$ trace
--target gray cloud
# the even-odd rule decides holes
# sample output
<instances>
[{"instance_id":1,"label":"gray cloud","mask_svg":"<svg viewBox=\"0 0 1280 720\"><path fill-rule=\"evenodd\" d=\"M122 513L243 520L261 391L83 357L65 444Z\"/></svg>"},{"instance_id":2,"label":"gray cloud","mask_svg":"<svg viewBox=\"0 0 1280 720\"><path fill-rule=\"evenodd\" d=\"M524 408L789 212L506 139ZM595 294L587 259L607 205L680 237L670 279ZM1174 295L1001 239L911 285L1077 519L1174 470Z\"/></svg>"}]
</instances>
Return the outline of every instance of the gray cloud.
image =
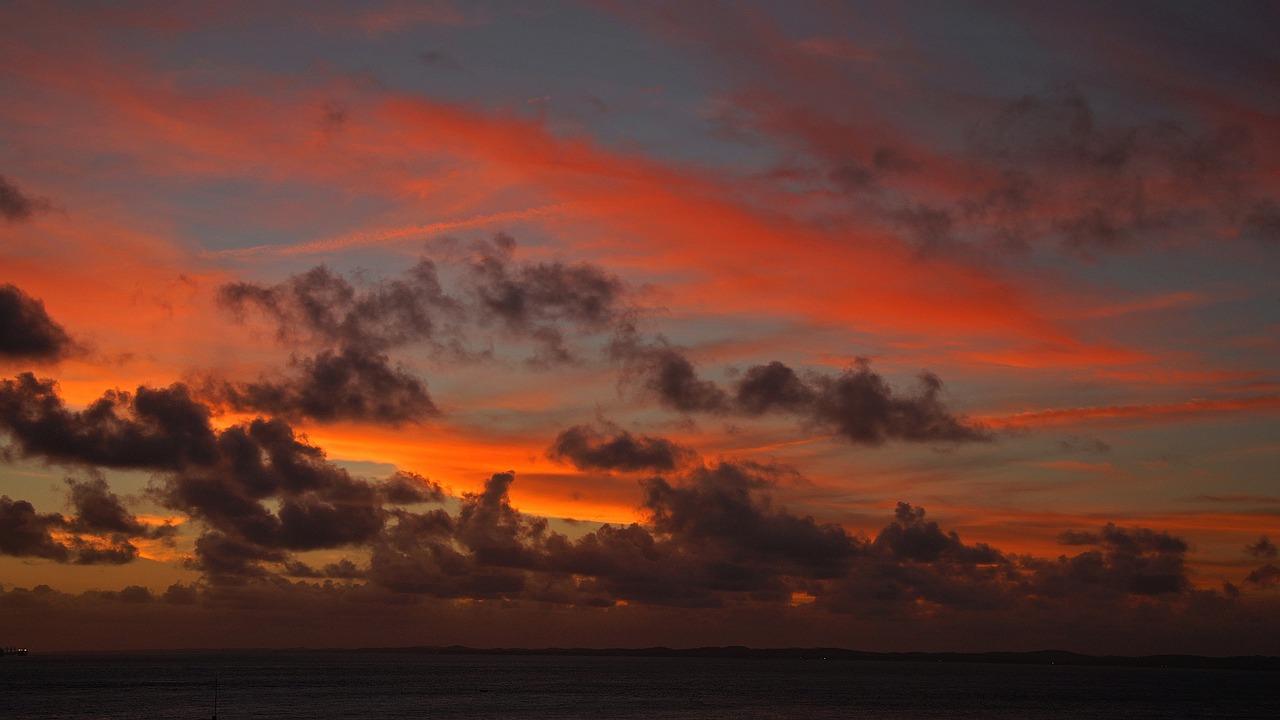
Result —
<instances>
[{"instance_id":1,"label":"gray cloud","mask_svg":"<svg viewBox=\"0 0 1280 720\"><path fill-rule=\"evenodd\" d=\"M403 278L387 280L363 291L322 265L274 285L244 282L228 283L219 290L219 302L242 319L251 307L275 322L277 339L287 343L309 335L313 341L376 352L413 342L426 341L442 342L455 332L451 324L459 311L458 302L443 291L434 262L423 260L411 268Z\"/></svg>"},{"instance_id":2,"label":"gray cloud","mask_svg":"<svg viewBox=\"0 0 1280 720\"><path fill-rule=\"evenodd\" d=\"M22 557L37 557L66 562L70 555L67 547L53 539L51 530L65 528L67 520L58 514L38 514L30 502L23 500L12 500L7 496L0 496L0 554Z\"/></svg>"},{"instance_id":3,"label":"gray cloud","mask_svg":"<svg viewBox=\"0 0 1280 720\"><path fill-rule=\"evenodd\" d=\"M40 457L57 462L117 468L174 469L193 463L210 462L216 453L215 434L211 427L209 409L196 401L184 385L176 384L164 389L138 388L137 392L110 391L81 411L70 411L57 393L56 384L50 379L37 380L32 373L22 373L15 378L0 381L0 430L9 435L22 456Z\"/></svg>"},{"instance_id":4,"label":"gray cloud","mask_svg":"<svg viewBox=\"0 0 1280 720\"><path fill-rule=\"evenodd\" d=\"M295 375L279 379L264 378L254 382L208 381L202 393L237 411L261 412L292 420L307 418L322 422L345 420L368 421L392 425L416 421L439 413L422 381L400 368L393 367L388 356L347 346L337 353L325 350L315 356L296 359L293 364L299 369Z\"/></svg>"},{"instance_id":5,"label":"gray cloud","mask_svg":"<svg viewBox=\"0 0 1280 720\"><path fill-rule=\"evenodd\" d=\"M1086 531L1066 531L1059 536L1063 544L1073 546L1095 546L1099 548L1069 558L1064 556L1055 561L1035 564L1032 582L1038 591L1049 595L1078 594L1086 592L1121 593L1144 596L1151 596L1183 593L1191 587L1185 564L1186 542L1165 532L1158 532L1145 528L1121 528L1109 523L1100 532Z\"/></svg>"},{"instance_id":6,"label":"gray cloud","mask_svg":"<svg viewBox=\"0 0 1280 720\"><path fill-rule=\"evenodd\" d=\"M871 370L868 360L858 360L852 367L836 375L811 372L803 376L779 361L747 368L730 394L712 381L700 378L692 363L677 349L661 338L649 343L639 340L633 332L621 333L610 348L610 354L626 363L626 377L639 385L666 407L684 412L729 413L750 416L778 413L794 415L805 422L830 429L845 439L856 444L879 445L891 440L922 442L970 442L991 440L991 434L984 428L951 414L940 399L942 383L934 373L921 373L918 392L910 396L895 392L881 376Z\"/></svg>"},{"instance_id":7,"label":"gray cloud","mask_svg":"<svg viewBox=\"0 0 1280 720\"><path fill-rule=\"evenodd\" d=\"M642 470L665 471L672 470L695 455L691 449L664 438L634 435L624 430L617 430L606 436L591 426L579 425L568 428L560 433L547 452L548 457L555 460L568 461L581 470L607 470L638 471Z\"/></svg>"},{"instance_id":8,"label":"gray cloud","mask_svg":"<svg viewBox=\"0 0 1280 720\"><path fill-rule=\"evenodd\" d=\"M103 477L95 477L89 480L67 479L69 499L76 514L69 518L57 513L37 513L31 503L23 500L15 501L6 496L0 497L0 554L22 557L38 557L61 563L91 564L122 564L130 562L138 556L138 548L131 540L139 538L169 538L177 531L172 525L152 525L141 522L125 508L120 498L110 491Z\"/></svg>"},{"instance_id":9,"label":"gray cloud","mask_svg":"<svg viewBox=\"0 0 1280 720\"><path fill-rule=\"evenodd\" d=\"M315 347L315 354L294 356L292 374L249 381L209 379L203 388L210 398L236 409L269 413L290 419L308 418L316 421L355 420L394 424L416 421L438 413L424 382L393 361L388 352L409 345L423 345L429 357L473 361L494 356L490 332L534 349L525 362L536 368L575 362L579 357L572 339L608 330L631 316L627 289L620 279L589 263L521 262L514 259L515 240L500 233L494 242L478 245L472 258L453 273L454 292L447 291L435 262L423 259L401 277L359 286L322 265L275 284L240 282L226 284L219 289L219 303L243 322L256 313L273 325L277 340L286 345Z\"/></svg>"},{"instance_id":10,"label":"gray cloud","mask_svg":"<svg viewBox=\"0 0 1280 720\"><path fill-rule=\"evenodd\" d=\"M0 359L47 360L63 359L74 351L75 345L62 326L50 318L40 300L31 297L13 285L0 284Z\"/></svg>"},{"instance_id":11,"label":"gray cloud","mask_svg":"<svg viewBox=\"0 0 1280 720\"><path fill-rule=\"evenodd\" d=\"M1244 582L1261 588L1270 588L1280 584L1280 568L1270 563L1268 563L1252 571L1245 577Z\"/></svg>"},{"instance_id":12,"label":"gray cloud","mask_svg":"<svg viewBox=\"0 0 1280 720\"><path fill-rule=\"evenodd\" d=\"M1260 558L1276 558L1280 553L1280 549L1266 536L1260 536L1258 540L1254 543L1246 546L1246 549L1252 556Z\"/></svg>"},{"instance_id":13,"label":"gray cloud","mask_svg":"<svg viewBox=\"0 0 1280 720\"><path fill-rule=\"evenodd\" d=\"M635 353L628 359L632 364L630 372L639 377L645 388L665 406L683 412L723 412L727 409L728 397L724 391L712 381L700 379L692 363L678 350L660 342Z\"/></svg>"},{"instance_id":14,"label":"gray cloud","mask_svg":"<svg viewBox=\"0 0 1280 720\"><path fill-rule=\"evenodd\" d=\"M562 328L567 326L584 333L596 332L612 328L629 316L630 312L625 303L627 289L620 279L595 265L587 263L567 264L560 262L517 263L511 258L516 244L510 236L499 234L493 246L484 248L470 266L471 282L470 292L476 299L475 307L479 322L500 324L510 334L534 339L540 349L530 361L537 366L570 362L574 356L566 349Z\"/></svg>"},{"instance_id":15,"label":"gray cloud","mask_svg":"<svg viewBox=\"0 0 1280 720\"><path fill-rule=\"evenodd\" d=\"M441 487L413 473L399 472L382 481L356 477L331 462L282 420L259 419L217 430L180 385L163 391L112 394L82 413L67 412L51 386L31 379L14 387L28 390L56 429L59 442L27 443L23 450L62 461L156 470L150 497L203 527L187 566L202 572L209 588L272 585L284 577L346 581L400 597L499 599L594 607L624 603L676 607L716 607L790 603L800 594L828 612L909 617L922 607L962 611L1016 611L1049 603L1091 602L1091 607L1122 607L1133 597L1171 603L1189 602L1194 598L1185 563L1187 542L1166 532L1114 526L1063 532L1061 541L1081 551L1055 560L1006 554L983 543L967 543L908 503L899 503L890 522L871 540L775 504L771 493L791 474L783 468L730 460L706 466L678 462L676 471L639 482L643 523L604 525L573 539L552 529L545 518L522 514L510 501L513 473L494 473L479 491L458 496L455 512L423 505L449 501ZM28 503L5 498L0 505L0 550L7 554L83 563L127 562L138 555L132 538L164 538L173 529L139 522L99 476L67 481L74 517L39 513ZM813 406L829 387L778 366L759 366L741 376L756 413ZM557 444L603 463L638 462L649 451L663 457L669 441L575 428ZM161 413L142 407L149 402L189 421L171 440L177 449L151 460L137 459ZM313 568L299 553L347 548L354 556ZM1243 584L1266 589L1277 575L1264 566ZM100 448L112 437L136 448L110 455ZM1264 556L1272 546L1260 540L1249 548ZM1241 602L1238 594L1210 599L1220 603ZM352 559L368 552L368 564Z\"/></svg>"},{"instance_id":16,"label":"gray cloud","mask_svg":"<svg viewBox=\"0 0 1280 720\"><path fill-rule=\"evenodd\" d=\"M47 199L28 196L4 176L0 176L0 217L10 222L16 222L29 219L37 212L50 209L51 205Z\"/></svg>"}]
</instances>

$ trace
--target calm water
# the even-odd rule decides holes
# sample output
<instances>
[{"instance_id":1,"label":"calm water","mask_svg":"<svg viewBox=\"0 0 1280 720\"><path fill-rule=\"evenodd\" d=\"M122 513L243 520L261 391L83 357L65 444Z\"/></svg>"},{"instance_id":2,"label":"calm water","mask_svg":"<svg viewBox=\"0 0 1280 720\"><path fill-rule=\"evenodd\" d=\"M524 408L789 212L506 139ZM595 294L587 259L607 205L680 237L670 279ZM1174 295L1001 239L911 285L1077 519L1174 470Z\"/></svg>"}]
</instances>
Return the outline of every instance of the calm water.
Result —
<instances>
[{"instance_id":1,"label":"calm water","mask_svg":"<svg viewBox=\"0 0 1280 720\"><path fill-rule=\"evenodd\" d=\"M0 658L0 718L209 718L213 711L214 677L219 678L218 719L251 718L738 718L864 718L868 719L1001 718L1032 720L1055 718L1280 718L1280 678L1275 673L1205 670L800 660L479 656L449 656L384 653L275 652L202 655L40 655Z\"/></svg>"}]
</instances>

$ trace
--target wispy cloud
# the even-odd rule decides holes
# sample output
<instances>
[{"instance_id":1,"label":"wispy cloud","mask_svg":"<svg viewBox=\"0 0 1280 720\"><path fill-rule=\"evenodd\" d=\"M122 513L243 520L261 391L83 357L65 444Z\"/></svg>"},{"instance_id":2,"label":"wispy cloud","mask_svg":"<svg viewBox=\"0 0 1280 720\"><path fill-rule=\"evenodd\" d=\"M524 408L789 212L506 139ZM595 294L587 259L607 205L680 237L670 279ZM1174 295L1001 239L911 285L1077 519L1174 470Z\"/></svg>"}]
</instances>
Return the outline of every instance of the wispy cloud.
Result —
<instances>
[{"instance_id":1,"label":"wispy cloud","mask_svg":"<svg viewBox=\"0 0 1280 720\"><path fill-rule=\"evenodd\" d=\"M478 215L462 219L391 228L363 231L337 237L287 245L267 245L202 252L201 257L213 259L222 258L241 258L259 256L290 256L338 252L399 243L426 238L448 231L496 226L516 221L553 216L564 212L571 207L567 202L525 209Z\"/></svg>"}]
</instances>

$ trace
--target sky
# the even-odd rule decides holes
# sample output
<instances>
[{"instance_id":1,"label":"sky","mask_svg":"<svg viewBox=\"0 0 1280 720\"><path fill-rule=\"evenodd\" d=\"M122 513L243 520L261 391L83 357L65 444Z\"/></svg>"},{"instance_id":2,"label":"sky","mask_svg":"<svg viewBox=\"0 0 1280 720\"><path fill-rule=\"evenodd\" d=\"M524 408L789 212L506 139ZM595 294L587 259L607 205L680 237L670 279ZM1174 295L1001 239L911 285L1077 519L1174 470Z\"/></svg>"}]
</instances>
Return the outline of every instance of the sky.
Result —
<instances>
[{"instance_id":1,"label":"sky","mask_svg":"<svg viewBox=\"0 0 1280 720\"><path fill-rule=\"evenodd\" d=\"M1280 10L1271 2L276 2L12 2L0 4L0 641L37 649L436 646L827 646L896 651L1068 650L1095 653L1273 654L1280 645L1280 162Z\"/></svg>"}]
</instances>

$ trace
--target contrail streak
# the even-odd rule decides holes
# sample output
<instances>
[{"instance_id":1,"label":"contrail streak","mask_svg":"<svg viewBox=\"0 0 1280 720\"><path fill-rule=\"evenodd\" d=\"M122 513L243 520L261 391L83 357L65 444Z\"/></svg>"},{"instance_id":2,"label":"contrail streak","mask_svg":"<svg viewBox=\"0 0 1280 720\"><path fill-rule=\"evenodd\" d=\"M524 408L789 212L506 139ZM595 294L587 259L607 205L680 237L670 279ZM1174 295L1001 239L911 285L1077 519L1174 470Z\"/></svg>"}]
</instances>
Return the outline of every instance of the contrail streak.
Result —
<instances>
[{"instance_id":1,"label":"contrail streak","mask_svg":"<svg viewBox=\"0 0 1280 720\"><path fill-rule=\"evenodd\" d=\"M485 226L493 223L524 219L557 213L567 207L567 203L475 216L470 218L402 227L359 232L332 238L290 245L267 245L203 252L201 258L245 257L261 255L291 256L350 249L400 241L422 235L452 230Z\"/></svg>"}]
</instances>

